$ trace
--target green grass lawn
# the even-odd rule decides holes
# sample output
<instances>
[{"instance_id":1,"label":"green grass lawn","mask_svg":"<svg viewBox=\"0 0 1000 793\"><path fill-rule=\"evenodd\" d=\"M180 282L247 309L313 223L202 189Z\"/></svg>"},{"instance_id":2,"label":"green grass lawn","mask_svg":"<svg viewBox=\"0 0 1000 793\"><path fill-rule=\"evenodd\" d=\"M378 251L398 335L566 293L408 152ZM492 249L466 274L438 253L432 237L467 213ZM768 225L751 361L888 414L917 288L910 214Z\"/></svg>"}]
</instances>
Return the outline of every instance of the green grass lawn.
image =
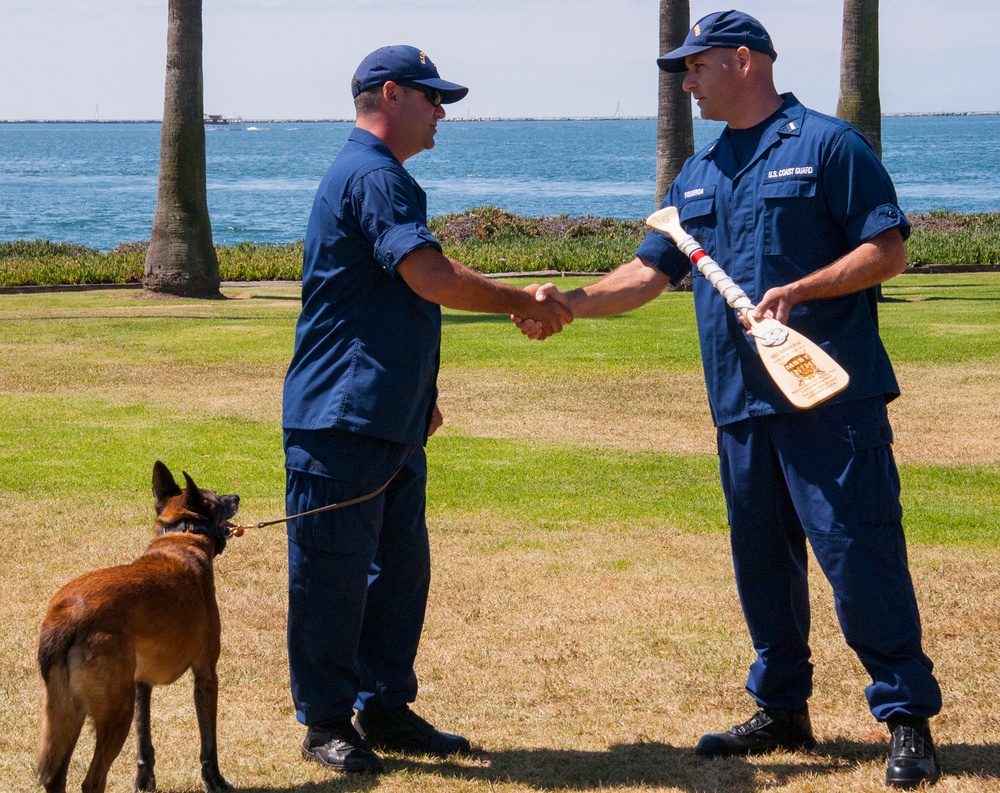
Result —
<instances>
[{"instance_id":1,"label":"green grass lawn","mask_svg":"<svg viewBox=\"0 0 1000 793\"><path fill-rule=\"evenodd\" d=\"M444 728L469 734L481 752L464 761L389 756L390 773L376 780L342 780L298 758L302 734L290 707L284 644L285 597L284 534L281 526L249 530L215 563L224 628L220 707L222 770L239 788L265 793L377 790L387 793L536 793L543 790L872 792L883 789L886 732L871 721L861 691L868 681L840 636L826 582L815 578L812 647L819 674L812 704L819 752L702 763L692 751L699 734L745 720L752 708L742 688L751 651L733 588L725 519L689 293L667 293L631 315L578 321L544 343L529 342L505 319L445 311L441 379L446 424L429 442L428 514L436 569L418 669L422 686L417 709ZM88 569L127 562L145 547L152 522L151 469L157 458L214 490L241 494L240 521L251 524L284 514L280 415L281 387L299 306L296 286L277 284L226 288L223 301L146 300L138 290L88 290L0 295L0 590L4 598L0 670L0 790L29 793L37 726L34 644L45 604L59 586ZM992 627L1000 617L1000 507L997 379L1000 375L1000 274L904 275L886 285L881 326L905 393L891 408L901 469L906 527L929 655L938 663L947 707L934 723L945 773L942 791L1000 791L1000 646ZM153 710L159 789L176 793L201 790L189 680L156 691ZM108 793L132 790L131 741L111 770ZM85 733L71 769L71 790L80 783L92 744ZM589 279L565 278L566 289Z\"/></svg>"},{"instance_id":2,"label":"green grass lawn","mask_svg":"<svg viewBox=\"0 0 1000 793\"><path fill-rule=\"evenodd\" d=\"M280 442L280 382L289 356L297 304L294 287L278 285L247 290L236 299L221 302L145 301L132 292L89 292L0 297L0 399L6 419L0 437L0 478L5 492L31 498L120 489L143 494L152 460L199 467L207 477L223 476L239 484L245 496L277 504L283 488ZM446 510L482 509L524 515L542 522L589 520L601 514L641 521L661 516L666 503L679 527L694 531L725 528L720 497L716 492L714 455L678 453L665 438L658 452L605 449L584 435L548 443L544 437L488 439L467 436L447 426L431 443L432 506ZM528 342L503 318L445 312L443 370L481 371L485 389L511 375L565 389L571 399L573 380L614 380L643 374L667 379L700 371L690 294L667 294L632 315L573 323L565 333L542 344ZM972 364L995 370L1000 361L995 329L1000 323L1000 276L983 274L956 276L903 276L889 284L881 311L884 337L896 363L930 368ZM1000 542L996 462L956 467L953 475L935 463L903 465L910 536L925 542ZM979 386L986 401L996 399L985 375ZM696 391L687 397L704 404L704 393ZM530 422L531 405L517 407ZM920 393L904 396L919 403Z\"/></svg>"}]
</instances>

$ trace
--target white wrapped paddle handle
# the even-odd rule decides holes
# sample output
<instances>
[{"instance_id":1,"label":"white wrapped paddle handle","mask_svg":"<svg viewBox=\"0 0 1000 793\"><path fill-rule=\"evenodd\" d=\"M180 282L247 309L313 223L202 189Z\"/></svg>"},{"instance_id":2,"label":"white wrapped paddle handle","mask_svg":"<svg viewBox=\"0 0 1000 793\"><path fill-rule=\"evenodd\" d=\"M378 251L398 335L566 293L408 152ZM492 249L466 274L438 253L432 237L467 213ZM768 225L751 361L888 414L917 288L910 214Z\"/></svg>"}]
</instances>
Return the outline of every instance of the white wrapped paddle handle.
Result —
<instances>
[{"instance_id":1,"label":"white wrapped paddle handle","mask_svg":"<svg viewBox=\"0 0 1000 793\"><path fill-rule=\"evenodd\" d=\"M753 322L750 313L755 307L746 294L701 247L697 241L689 235L676 234L674 241L678 248L691 260L706 279L722 294L728 305L741 313L748 321Z\"/></svg>"}]
</instances>

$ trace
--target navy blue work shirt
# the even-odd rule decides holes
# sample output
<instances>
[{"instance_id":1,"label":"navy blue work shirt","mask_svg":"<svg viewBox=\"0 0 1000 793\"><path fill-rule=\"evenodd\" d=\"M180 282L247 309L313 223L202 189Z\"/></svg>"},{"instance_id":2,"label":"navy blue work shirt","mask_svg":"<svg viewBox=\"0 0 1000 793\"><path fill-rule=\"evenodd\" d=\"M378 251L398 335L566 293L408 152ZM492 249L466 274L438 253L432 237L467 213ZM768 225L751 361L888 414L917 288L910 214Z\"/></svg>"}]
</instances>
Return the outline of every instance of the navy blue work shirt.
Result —
<instances>
[{"instance_id":1,"label":"navy blue work shirt","mask_svg":"<svg viewBox=\"0 0 1000 793\"><path fill-rule=\"evenodd\" d=\"M717 140L687 160L662 204L677 206L683 226L756 304L771 287L785 285L830 264L881 232L898 227L906 239L910 226L898 205L894 185L873 149L856 129L842 121L805 108L792 94L784 94L782 107L768 120L755 152L741 168L727 127ZM752 417L796 410L772 382L736 314L712 285L694 268L693 289L704 371L713 421L720 426ZM823 347L850 375L850 385L831 401L846 402L879 395L888 401L898 395L898 385L878 330L875 288L849 295L800 303L792 308L787 324ZM693 266L665 234L650 231L636 255L678 282Z\"/></svg>"},{"instance_id":2,"label":"navy blue work shirt","mask_svg":"<svg viewBox=\"0 0 1000 793\"><path fill-rule=\"evenodd\" d=\"M304 243L302 309L296 325L294 352L284 383L283 422L284 429L321 430L336 428L404 444L423 444L436 398L441 329L440 306L415 294L396 272L397 264L417 249L440 246L427 226L425 193L377 135L355 128L323 179L315 197Z\"/></svg>"}]
</instances>

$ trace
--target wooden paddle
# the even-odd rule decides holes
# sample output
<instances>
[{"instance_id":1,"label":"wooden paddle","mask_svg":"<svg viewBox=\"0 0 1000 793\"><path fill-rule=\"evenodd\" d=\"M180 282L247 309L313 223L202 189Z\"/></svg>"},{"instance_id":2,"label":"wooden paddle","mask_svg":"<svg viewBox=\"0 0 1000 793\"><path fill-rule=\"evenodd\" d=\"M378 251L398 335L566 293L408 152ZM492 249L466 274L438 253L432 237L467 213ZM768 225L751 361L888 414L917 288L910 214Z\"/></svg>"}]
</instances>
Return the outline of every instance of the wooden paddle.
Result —
<instances>
[{"instance_id":1,"label":"wooden paddle","mask_svg":"<svg viewBox=\"0 0 1000 793\"><path fill-rule=\"evenodd\" d=\"M750 325L760 357L773 381L793 405L800 408L810 408L837 394L848 386L849 376L822 348L801 334L772 318L756 319L752 313L755 307L746 294L701 247L697 241L683 230L676 207L665 207L646 219L647 225L670 236L679 248L722 295L729 306L739 311Z\"/></svg>"}]
</instances>

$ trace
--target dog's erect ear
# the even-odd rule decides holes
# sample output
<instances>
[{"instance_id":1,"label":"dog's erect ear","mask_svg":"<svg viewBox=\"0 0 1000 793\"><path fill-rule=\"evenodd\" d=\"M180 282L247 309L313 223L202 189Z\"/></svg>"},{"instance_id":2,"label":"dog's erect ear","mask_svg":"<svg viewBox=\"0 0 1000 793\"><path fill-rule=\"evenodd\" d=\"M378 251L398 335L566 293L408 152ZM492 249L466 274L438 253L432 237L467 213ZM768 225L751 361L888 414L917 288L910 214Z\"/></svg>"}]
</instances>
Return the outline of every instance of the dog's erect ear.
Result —
<instances>
[{"instance_id":1,"label":"dog's erect ear","mask_svg":"<svg viewBox=\"0 0 1000 793\"><path fill-rule=\"evenodd\" d=\"M202 491L195 483L188 473L182 472L186 482L186 504L187 508L205 518L211 518L211 511L207 501L204 496Z\"/></svg>"},{"instance_id":2,"label":"dog's erect ear","mask_svg":"<svg viewBox=\"0 0 1000 793\"><path fill-rule=\"evenodd\" d=\"M167 500L182 493L168 468L160 461L156 461L153 468L152 489L156 513L160 514L166 505Z\"/></svg>"}]
</instances>

